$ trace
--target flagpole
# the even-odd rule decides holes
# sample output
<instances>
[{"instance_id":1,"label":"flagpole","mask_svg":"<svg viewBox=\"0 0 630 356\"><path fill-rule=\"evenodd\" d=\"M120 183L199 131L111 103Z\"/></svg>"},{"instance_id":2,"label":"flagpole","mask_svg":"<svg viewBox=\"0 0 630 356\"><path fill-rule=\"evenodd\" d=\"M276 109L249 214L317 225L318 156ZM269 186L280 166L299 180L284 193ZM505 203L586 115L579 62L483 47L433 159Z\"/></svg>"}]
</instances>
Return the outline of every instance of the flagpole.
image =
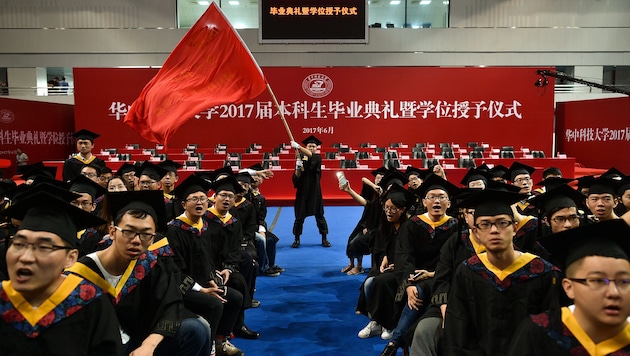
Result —
<instances>
[{"instance_id":1,"label":"flagpole","mask_svg":"<svg viewBox=\"0 0 630 356\"><path fill-rule=\"evenodd\" d=\"M283 111L280 106L272 89L271 88L269 83L267 83L267 88L280 114L281 119L284 125L289 137L291 141L295 141L291 131L285 118L284 115Z\"/></svg>"},{"instance_id":2,"label":"flagpole","mask_svg":"<svg viewBox=\"0 0 630 356\"><path fill-rule=\"evenodd\" d=\"M274 102L274 103L278 109L281 119L284 125L288 135L291 141L295 141L291 131L285 118L284 115L283 111L279 104L273 91L271 88L269 83L267 81L267 88ZM299 149L296 149L296 159L299 159L300 157Z\"/></svg>"}]
</instances>

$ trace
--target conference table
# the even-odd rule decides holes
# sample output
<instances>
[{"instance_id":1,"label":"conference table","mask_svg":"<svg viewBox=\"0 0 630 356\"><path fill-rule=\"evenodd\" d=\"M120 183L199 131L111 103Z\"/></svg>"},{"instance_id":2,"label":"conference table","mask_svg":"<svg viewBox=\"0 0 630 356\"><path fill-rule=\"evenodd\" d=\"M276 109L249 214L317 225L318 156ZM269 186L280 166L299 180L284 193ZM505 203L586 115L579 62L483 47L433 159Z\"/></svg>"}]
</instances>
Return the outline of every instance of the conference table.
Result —
<instances>
[{"instance_id":1,"label":"conference table","mask_svg":"<svg viewBox=\"0 0 630 356\"><path fill-rule=\"evenodd\" d=\"M375 161L371 164L361 165L356 168L340 169L338 160L323 160L321 183L322 191L325 205L354 205L353 200L348 194L340 190L337 178L337 172L343 171L351 186L355 191L360 192L362 184L360 180L364 177L372 179L371 171L382 165L382 161ZM292 183L292 179L294 160L283 160L281 166L275 166L271 168L274 174L273 178L265 180L260 189L261 193L266 197L268 206L289 206L294 204L295 190ZM517 160L537 169L532 175L534 183L541 181L543 169L553 166L561 169L564 177L573 178L575 173L575 158L531 158ZM459 186L468 169L454 166L457 161L445 159L440 162L444 167L449 181ZM515 159L499 158L497 159L481 159L475 160L477 165L485 163L491 166L500 164L509 167ZM63 161L44 161L45 166L57 166L57 179L61 179L62 173ZM207 165L201 165L204 170L216 169L223 166L224 160L208 161ZM198 170L193 167L177 170L180 181ZM115 172L125 161L106 161L107 165ZM422 160L404 160L404 166L411 165L421 168Z\"/></svg>"}]
</instances>

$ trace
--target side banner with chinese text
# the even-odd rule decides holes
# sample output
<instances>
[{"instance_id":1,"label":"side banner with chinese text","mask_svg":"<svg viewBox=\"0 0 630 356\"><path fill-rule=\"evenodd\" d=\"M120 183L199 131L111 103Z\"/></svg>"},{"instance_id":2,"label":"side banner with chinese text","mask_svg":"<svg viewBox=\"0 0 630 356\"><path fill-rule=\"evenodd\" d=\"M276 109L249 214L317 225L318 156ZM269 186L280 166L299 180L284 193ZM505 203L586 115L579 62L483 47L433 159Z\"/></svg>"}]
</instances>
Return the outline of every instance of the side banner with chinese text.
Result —
<instances>
[{"instance_id":1,"label":"side banner with chinese text","mask_svg":"<svg viewBox=\"0 0 630 356\"><path fill-rule=\"evenodd\" d=\"M73 140L71 135L74 131L74 107L71 105L1 98L0 103L0 158L8 159L12 162L12 166L3 172L3 177L10 178L16 171L16 148L22 148L29 158L29 164L47 160L62 160L68 157L73 151Z\"/></svg>"},{"instance_id":2,"label":"side banner with chinese text","mask_svg":"<svg viewBox=\"0 0 630 356\"><path fill-rule=\"evenodd\" d=\"M289 67L264 67L263 71L279 101L294 136L298 141L312 134L318 136L328 148L332 143L343 143L356 147L364 141L384 147L395 141L412 145L418 142L438 143L443 142L456 143L465 146L467 142L484 142L494 146L526 147L551 153L554 109L553 90L541 91L532 84L537 80L536 68L498 68L362 67L307 68ZM84 68L74 70L75 87L75 126L101 133L99 147L120 147L133 142L149 148L153 145L143 140L121 121L129 107L148 81L157 73L157 69L126 69ZM268 92L264 92L255 99L240 105L222 105L199 113L173 136L170 146L179 148L194 142L201 147L213 147L220 142L234 148L243 148L254 142L261 144L266 151L289 140L279 115Z\"/></svg>"},{"instance_id":3,"label":"side banner with chinese text","mask_svg":"<svg viewBox=\"0 0 630 356\"><path fill-rule=\"evenodd\" d=\"M630 97L617 98L557 103L557 137L558 151L576 157L576 162L588 167L606 169L614 166L626 174L630 174L630 159L627 155L630 150Z\"/></svg>"}]
</instances>

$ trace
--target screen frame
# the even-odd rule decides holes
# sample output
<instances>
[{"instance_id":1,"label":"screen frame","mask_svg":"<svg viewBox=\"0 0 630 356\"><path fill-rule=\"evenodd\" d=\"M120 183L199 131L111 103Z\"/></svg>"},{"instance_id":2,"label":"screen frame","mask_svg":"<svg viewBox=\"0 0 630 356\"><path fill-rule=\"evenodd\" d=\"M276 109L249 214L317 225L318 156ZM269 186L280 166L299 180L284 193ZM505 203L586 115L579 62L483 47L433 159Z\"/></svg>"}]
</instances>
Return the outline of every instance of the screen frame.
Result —
<instances>
[{"instance_id":1,"label":"screen frame","mask_svg":"<svg viewBox=\"0 0 630 356\"><path fill-rule=\"evenodd\" d=\"M281 38L268 38L271 36L264 36L265 26L263 18L263 8L270 8L269 2L277 3L280 0L259 0L258 10L259 16L258 41L261 44L330 44L334 43L355 44L365 44L369 43L368 9L368 0L357 1L363 4L364 12L364 17L362 22L363 26L363 36L360 38ZM303 1L305 6L309 5L310 1ZM293 7L302 7L300 4ZM289 1L283 0L287 3Z\"/></svg>"}]
</instances>

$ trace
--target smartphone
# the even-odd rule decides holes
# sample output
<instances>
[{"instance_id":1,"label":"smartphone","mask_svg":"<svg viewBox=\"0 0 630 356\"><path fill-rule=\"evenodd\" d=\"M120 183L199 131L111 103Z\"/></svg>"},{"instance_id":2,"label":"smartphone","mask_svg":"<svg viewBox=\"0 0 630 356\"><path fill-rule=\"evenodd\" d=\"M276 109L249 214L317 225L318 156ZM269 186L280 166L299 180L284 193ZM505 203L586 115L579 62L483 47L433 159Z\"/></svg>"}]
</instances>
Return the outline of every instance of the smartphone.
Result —
<instances>
[{"instance_id":1,"label":"smartphone","mask_svg":"<svg viewBox=\"0 0 630 356\"><path fill-rule=\"evenodd\" d=\"M224 287L224 283L225 284L223 276L218 272L215 272L215 282L219 288L220 288Z\"/></svg>"},{"instance_id":2,"label":"smartphone","mask_svg":"<svg viewBox=\"0 0 630 356\"><path fill-rule=\"evenodd\" d=\"M383 272L388 272L394 270L394 267L390 266L389 266L385 268L384 267Z\"/></svg>"},{"instance_id":3,"label":"smartphone","mask_svg":"<svg viewBox=\"0 0 630 356\"><path fill-rule=\"evenodd\" d=\"M336 173L338 179L339 185L341 185L342 186L347 184L347 180L343 172L341 171L340 171Z\"/></svg>"},{"instance_id":4,"label":"smartphone","mask_svg":"<svg viewBox=\"0 0 630 356\"><path fill-rule=\"evenodd\" d=\"M425 272L424 271L420 271L413 275L412 279L415 280L422 276L422 274L423 276Z\"/></svg>"}]
</instances>

